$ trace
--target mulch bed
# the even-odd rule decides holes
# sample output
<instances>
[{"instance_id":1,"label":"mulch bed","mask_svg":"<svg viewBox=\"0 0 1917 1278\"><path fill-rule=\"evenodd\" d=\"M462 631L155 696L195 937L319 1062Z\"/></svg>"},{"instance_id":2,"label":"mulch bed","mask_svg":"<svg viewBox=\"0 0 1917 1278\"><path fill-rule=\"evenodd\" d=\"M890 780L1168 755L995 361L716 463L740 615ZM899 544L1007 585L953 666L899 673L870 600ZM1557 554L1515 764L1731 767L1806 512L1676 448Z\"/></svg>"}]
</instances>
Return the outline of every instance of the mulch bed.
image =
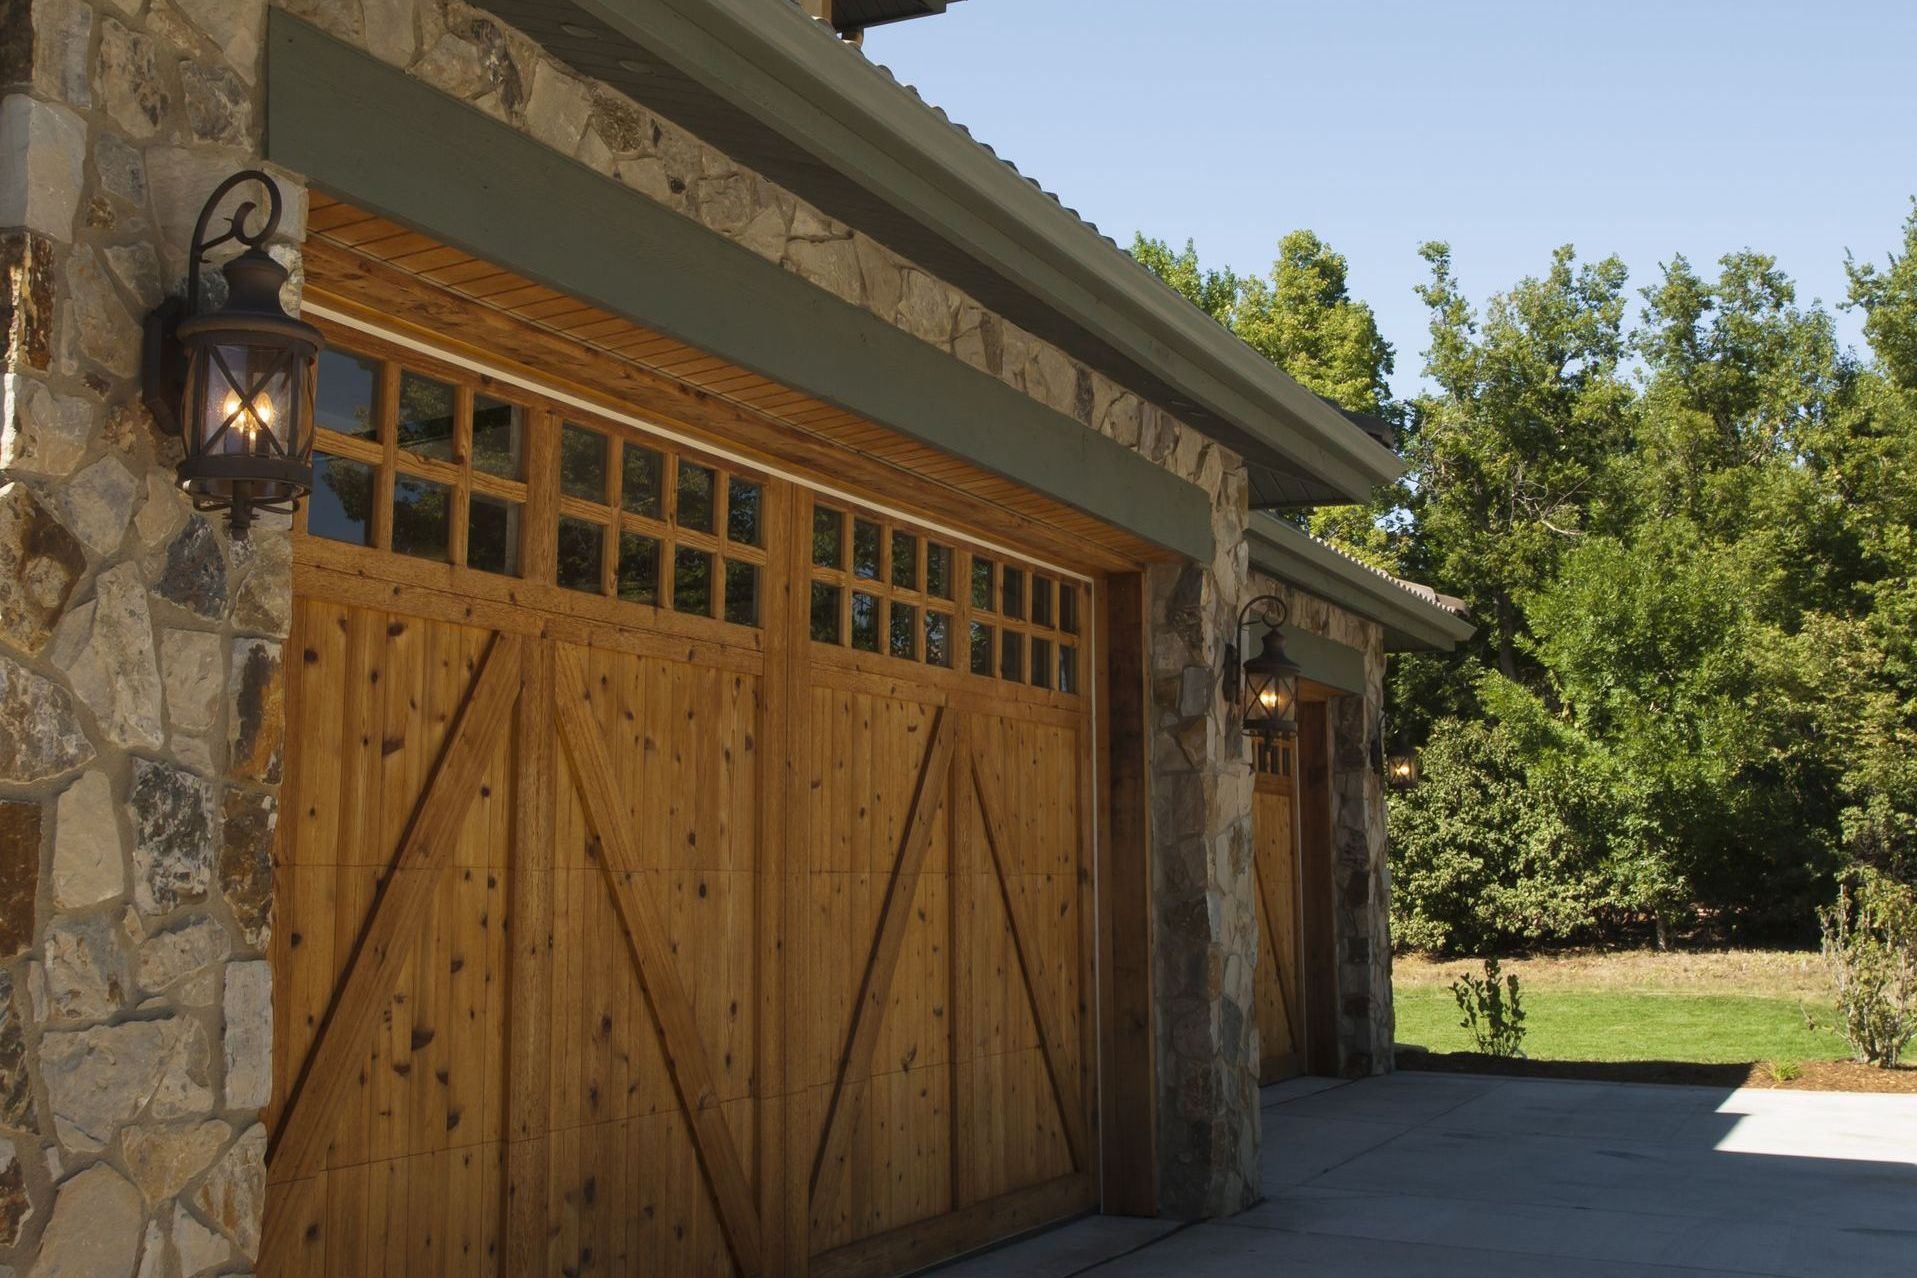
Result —
<instances>
[{"instance_id":1,"label":"mulch bed","mask_svg":"<svg viewBox=\"0 0 1917 1278\"><path fill-rule=\"evenodd\" d=\"M1792 1090L1917 1094L1917 1068L1906 1066L1887 1070L1847 1061L1809 1061L1798 1064L1799 1076L1783 1082L1775 1077L1769 1063L1712 1064L1658 1061L1605 1062L1511 1059L1472 1053L1441 1053L1400 1049L1395 1057L1398 1069L1434 1072L1471 1073L1524 1077L1706 1086L1728 1088L1745 1087Z\"/></svg>"}]
</instances>

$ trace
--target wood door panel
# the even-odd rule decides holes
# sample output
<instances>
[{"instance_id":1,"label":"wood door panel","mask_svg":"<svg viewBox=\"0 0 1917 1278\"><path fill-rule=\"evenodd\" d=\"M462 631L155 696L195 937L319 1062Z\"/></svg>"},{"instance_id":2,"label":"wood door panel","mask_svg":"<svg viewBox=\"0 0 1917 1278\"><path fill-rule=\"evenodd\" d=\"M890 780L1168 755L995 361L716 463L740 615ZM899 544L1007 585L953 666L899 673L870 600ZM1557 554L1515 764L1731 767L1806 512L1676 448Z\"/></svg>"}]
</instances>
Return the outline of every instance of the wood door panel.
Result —
<instances>
[{"instance_id":1,"label":"wood door panel","mask_svg":"<svg viewBox=\"0 0 1917 1278\"><path fill-rule=\"evenodd\" d=\"M1254 797L1253 827L1260 941L1255 986L1255 1005L1261 1044L1261 1082L1268 1085L1301 1072L1304 1067L1303 1006L1298 921L1299 902L1298 845L1295 804L1291 778L1260 775Z\"/></svg>"}]
</instances>

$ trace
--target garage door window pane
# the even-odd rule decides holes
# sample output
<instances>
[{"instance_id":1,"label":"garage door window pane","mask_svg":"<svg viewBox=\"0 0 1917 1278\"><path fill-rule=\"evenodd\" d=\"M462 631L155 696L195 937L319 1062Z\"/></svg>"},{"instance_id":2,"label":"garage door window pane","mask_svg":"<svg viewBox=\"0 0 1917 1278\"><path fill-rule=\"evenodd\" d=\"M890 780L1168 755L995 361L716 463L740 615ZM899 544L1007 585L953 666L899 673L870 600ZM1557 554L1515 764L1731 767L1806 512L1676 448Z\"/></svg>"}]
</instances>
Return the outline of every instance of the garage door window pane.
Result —
<instances>
[{"instance_id":1,"label":"garage door window pane","mask_svg":"<svg viewBox=\"0 0 1917 1278\"><path fill-rule=\"evenodd\" d=\"M1032 685L1039 687L1049 687L1053 676L1052 663L1052 646L1048 640L1034 638L1031 642L1032 649L1030 674Z\"/></svg>"},{"instance_id":2,"label":"garage door window pane","mask_svg":"<svg viewBox=\"0 0 1917 1278\"><path fill-rule=\"evenodd\" d=\"M954 553L951 547L929 541L926 553L926 593L939 598L949 600L953 598L953 569Z\"/></svg>"},{"instance_id":3,"label":"garage door window pane","mask_svg":"<svg viewBox=\"0 0 1917 1278\"><path fill-rule=\"evenodd\" d=\"M400 381L397 438L399 448L423 457L451 461L453 454L454 418L454 390L450 384L410 371L403 371Z\"/></svg>"},{"instance_id":4,"label":"garage door window pane","mask_svg":"<svg viewBox=\"0 0 1917 1278\"><path fill-rule=\"evenodd\" d=\"M376 439L378 431L376 409L380 364L377 360L338 350L326 350L320 354L315 381L315 421L317 426L357 438Z\"/></svg>"},{"instance_id":5,"label":"garage door window pane","mask_svg":"<svg viewBox=\"0 0 1917 1278\"><path fill-rule=\"evenodd\" d=\"M993 564L990 560L975 556L971 559L971 591L973 608L988 612L993 610L995 600L993 584Z\"/></svg>"},{"instance_id":6,"label":"garage door window pane","mask_svg":"<svg viewBox=\"0 0 1917 1278\"><path fill-rule=\"evenodd\" d=\"M853 572L860 577L877 580L880 575L880 527L875 523L862 519L855 519L853 535Z\"/></svg>"},{"instance_id":7,"label":"garage door window pane","mask_svg":"<svg viewBox=\"0 0 1917 1278\"><path fill-rule=\"evenodd\" d=\"M995 633L994 627L978 622L971 622L969 633L970 669L976 675L989 676L993 673Z\"/></svg>"},{"instance_id":8,"label":"garage door window pane","mask_svg":"<svg viewBox=\"0 0 1917 1278\"><path fill-rule=\"evenodd\" d=\"M370 515L375 493L376 473L371 465L350 459L314 452L314 484L307 510L307 531L313 535L357 545L370 545L372 540Z\"/></svg>"},{"instance_id":9,"label":"garage door window pane","mask_svg":"<svg viewBox=\"0 0 1917 1278\"><path fill-rule=\"evenodd\" d=\"M822 583L813 583L811 593L810 635L815 642L840 644L840 587Z\"/></svg>"},{"instance_id":10,"label":"garage door window pane","mask_svg":"<svg viewBox=\"0 0 1917 1278\"><path fill-rule=\"evenodd\" d=\"M516 480L523 477L523 413L520 407L485 395L474 395L471 465L476 471Z\"/></svg>"},{"instance_id":11,"label":"garage door window pane","mask_svg":"<svg viewBox=\"0 0 1917 1278\"><path fill-rule=\"evenodd\" d=\"M658 451L626 441L622 447L622 475L621 504L626 511L653 519L663 518L664 459Z\"/></svg>"},{"instance_id":12,"label":"garage door window pane","mask_svg":"<svg viewBox=\"0 0 1917 1278\"><path fill-rule=\"evenodd\" d=\"M712 469L696 464L680 461L678 469L676 524L692 530L711 533L715 525L715 473Z\"/></svg>"},{"instance_id":13,"label":"garage door window pane","mask_svg":"<svg viewBox=\"0 0 1917 1278\"><path fill-rule=\"evenodd\" d=\"M725 565L724 619L731 623L752 626L758 624L759 571L754 564L728 560Z\"/></svg>"},{"instance_id":14,"label":"garage door window pane","mask_svg":"<svg viewBox=\"0 0 1917 1278\"><path fill-rule=\"evenodd\" d=\"M557 563L556 580L562 587L594 594L602 593L603 533L602 525L574 518L561 517L556 525Z\"/></svg>"},{"instance_id":15,"label":"garage door window pane","mask_svg":"<svg viewBox=\"0 0 1917 1278\"><path fill-rule=\"evenodd\" d=\"M927 664L947 668L951 667L950 638L950 618L945 614L928 610L925 615L925 640L924 659Z\"/></svg>"},{"instance_id":16,"label":"garage door window pane","mask_svg":"<svg viewBox=\"0 0 1917 1278\"><path fill-rule=\"evenodd\" d=\"M915 655L916 641L917 609L912 606L895 602L890 607L889 649L892 656L911 660Z\"/></svg>"},{"instance_id":17,"label":"garage door window pane","mask_svg":"<svg viewBox=\"0 0 1917 1278\"><path fill-rule=\"evenodd\" d=\"M1001 633L1000 662L1000 673L1002 678L1015 682L1022 679L1024 635L1008 630Z\"/></svg>"},{"instance_id":18,"label":"garage door window pane","mask_svg":"<svg viewBox=\"0 0 1917 1278\"><path fill-rule=\"evenodd\" d=\"M598 503L606 501L607 455L607 438L598 432L567 422L561 430L559 466L561 490L565 495Z\"/></svg>"},{"instance_id":19,"label":"garage door window pane","mask_svg":"<svg viewBox=\"0 0 1917 1278\"><path fill-rule=\"evenodd\" d=\"M892 563L891 580L894 587L907 590L916 590L918 585L917 558L917 538L909 534L896 531L892 534Z\"/></svg>"},{"instance_id":20,"label":"garage door window pane","mask_svg":"<svg viewBox=\"0 0 1917 1278\"><path fill-rule=\"evenodd\" d=\"M728 479L727 522L727 536L732 542L756 547L761 544L761 518L763 490L760 484L734 477Z\"/></svg>"},{"instance_id":21,"label":"garage door window pane","mask_svg":"<svg viewBox=\"0 0 1917 1278\"><path fill-rule=\"evenodd\" d=\"M1034 624L1050 627L1052 619L1052 583L1050 579L1035 574L1032 579L1031 606L1031 619Z\"/></svg>"},{"instance_id":22,"label":"garage door window pane","mask_svg":"<svg viewBox=\"0 0 1917 1278\"><path fill-rule=\"evenodd\" d=\"M851 630L852 647L877 653L880 649L880 619L879 601L875 596L862 592L854 592L851 597Z\"/></svg>"},{"instance_id":23,"label":"garage door window pane","mask_svg":"<svg viewBox=\"0 0 1917 1278\"><path fill-rule=\"evenodd\" d=\"M813 562L815 566L836 569L843 567L844 516L842 512L820 505L813 510Z\"/></svg>"},{"instance_id":24,"label":"garage door window pane","mask_svg":"<svg viewBox=\"0 0 1917 1278\"><path fill-rule=\"evenodd\" d=\"M521 502L474 493L469 498L467 563L469 567L498 574L515 576L519 575L519 554Z\"/></svg>"},{"instance_id":25,"label":"garage door window pane","mask_svg":"<svg viewBox=\"0 0 1917 1278\"><path fill-rule=\"evenodd\" d=\"M675 552L673 602L675 610L684 613L705 616L712 616L713 557L710 553L685 547L678 547Z\"/></svg>"},{"instance_id":26,"label":"garage door window pane","mask_svg":"<svg viewBox=\"0 0 1917 1278\"><path fill-rule=\"evenodd\" d=\"M660 544L657 539L640 533L622 532L619 541L619 559L617 567L617 586L619 597L630 602L657 605L659 598Z\"/></svg>"},{"instance_id":27,"label":"garage door window pane","mask_svg":"<svg viewBox=\"0 0 1917 1278\"><path fill-rule=\"evenodd\" d=\"M1001 605L1000 610L1006 617L1016 619L1024 616L1023 599L1024 574L1022 570L1008 566L1001 572Z\"/></svg>"},{"instance_id":28,"label":"garage door window pane","mask_svg":"<svg viewBox=\"0 0 1917 1278\"><path fill-rule=\"evenodd\" d=\"M1077 588L1069 583L1060 583L1058 601L1058 629L1068 634L1078 634L1078 626Z\"/></svg>"},{"instance_id":29,"label":"garage door window pane","mask_svg":"<svg viewBox=\"0 0 1917 1278\"><path fill-rule=\"evenodd\" d=\"M394 489L392 549L396 552L422 558L444 561L449 559L452 489L446 485L402 473L396 477Z\"/></svg>"},{"instance_id":30,"label":"garage door window pane","mask_svg":"<svg viewBox=\"0 0 1917 1278\"><path fill-rule=\"evenodd\" d=\"M1074 694L1078 692L1078 680L1076 654L1076 648L1060 645L1058 652L1058 690L1065 693Z\"/></svg>"}]
</instances>

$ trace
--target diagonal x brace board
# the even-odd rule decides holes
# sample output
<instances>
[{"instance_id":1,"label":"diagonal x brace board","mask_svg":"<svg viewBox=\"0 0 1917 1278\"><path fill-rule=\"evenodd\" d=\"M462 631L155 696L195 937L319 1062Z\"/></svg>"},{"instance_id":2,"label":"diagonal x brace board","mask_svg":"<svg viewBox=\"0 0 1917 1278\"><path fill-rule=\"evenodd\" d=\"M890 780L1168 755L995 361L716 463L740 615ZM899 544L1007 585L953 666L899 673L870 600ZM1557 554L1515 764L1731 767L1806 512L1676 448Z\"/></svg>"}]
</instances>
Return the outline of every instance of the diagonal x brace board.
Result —
<instances>
[{"instance_id":1,"label":"diagonal x brace board","mask_svg":"<svg viewBox=\"0 0 1917 1278\"><path fill-rule=\"evenodd\" d=\"M713 1074L694 1013L673 965L666 933L646 892L633 880L641 865L607 747L590 708L591 696L577 656L562 647L555 666L559 735L569 758L588 821L599 840L609 889L659 1031L662 1054L681 1104L733 1255L744 1278L755 1278L761 1271L760 1225L752 1189L722 1113Z\"/></svg>"},{"instance_id":2,"label":"diagonal x brace board","mask_svg":"<svg viewBox=\"0 0 1917 1278\"><path fill-rule=\"evenodd\" d=\"M299 1180L318 1171L346 1093L359 1082L357 1063L402 968L428 929L422 926L457 841L458 833L487 769L505 738L520 690L523 641L515 635L497 635L451 730L372 908L332 1006L301 1073L269 1155L274 1181ZM284 1211L275 1220L291 1220Z\"/></svg>"},{"instance_id":3,"label":"diagonal x brace board","mask_svg":"<svg viewBox=\"0 0 1917 1278\"><path fill-rule=\"evenodd\" d=\"M1028 952L1023 922L1011 891L1005 865L1008 843L998 815L1002 811L994 785L975 752L971 758L971 771L995 875L1000 890L1014 947L1075 1169L1087 1169L1090 1150L1077 1083L1066 1073L1065 1064L1059 1057L1051 991L1041 989L1041 979Z\"/></svg>"},{"instance_id":4,"label":"diagonal x brace board","mask_svg":"<svg viewBox=\"0 0 1917 1278\"><path fill-rule=\"evenodd\" d=\"M868 1076L884 1007L889 999L920 874L937 817L944 804L953 751L953 710L941 707L935 718L899 851L883 901L878 928L855 1004L810 1179L809 1201L813 1206L833 1201L847 1160L850 1138L857 1121L856 1102L847 1096L850 1082Z\"/></svg>"}]
</instances>

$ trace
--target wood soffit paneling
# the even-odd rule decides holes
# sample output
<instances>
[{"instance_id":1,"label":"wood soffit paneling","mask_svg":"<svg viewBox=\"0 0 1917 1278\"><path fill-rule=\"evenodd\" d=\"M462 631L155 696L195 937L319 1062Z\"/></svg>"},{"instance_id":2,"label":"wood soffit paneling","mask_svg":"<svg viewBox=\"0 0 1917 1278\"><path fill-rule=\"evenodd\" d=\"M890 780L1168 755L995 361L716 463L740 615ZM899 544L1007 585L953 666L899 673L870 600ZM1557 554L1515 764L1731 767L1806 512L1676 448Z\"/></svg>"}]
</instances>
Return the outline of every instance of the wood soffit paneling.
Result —
<instances>
[{"instance_id":1,"label":"wood soffit paneling","mask_svg":"<svg viewBox=\"0 0 1917 1278\"><path fill-rule=\"evenodd\" d=\"M877 500L916 507L930 518L958 521L993 539L1020 542L1087 569L1119 569L1168 557L1163 549L998 475L590 304L565 295L316 190L311 193L306 244L306 288L314 299L431 343L836 486L868 488Z\"/></svg>"}]
</instances>

